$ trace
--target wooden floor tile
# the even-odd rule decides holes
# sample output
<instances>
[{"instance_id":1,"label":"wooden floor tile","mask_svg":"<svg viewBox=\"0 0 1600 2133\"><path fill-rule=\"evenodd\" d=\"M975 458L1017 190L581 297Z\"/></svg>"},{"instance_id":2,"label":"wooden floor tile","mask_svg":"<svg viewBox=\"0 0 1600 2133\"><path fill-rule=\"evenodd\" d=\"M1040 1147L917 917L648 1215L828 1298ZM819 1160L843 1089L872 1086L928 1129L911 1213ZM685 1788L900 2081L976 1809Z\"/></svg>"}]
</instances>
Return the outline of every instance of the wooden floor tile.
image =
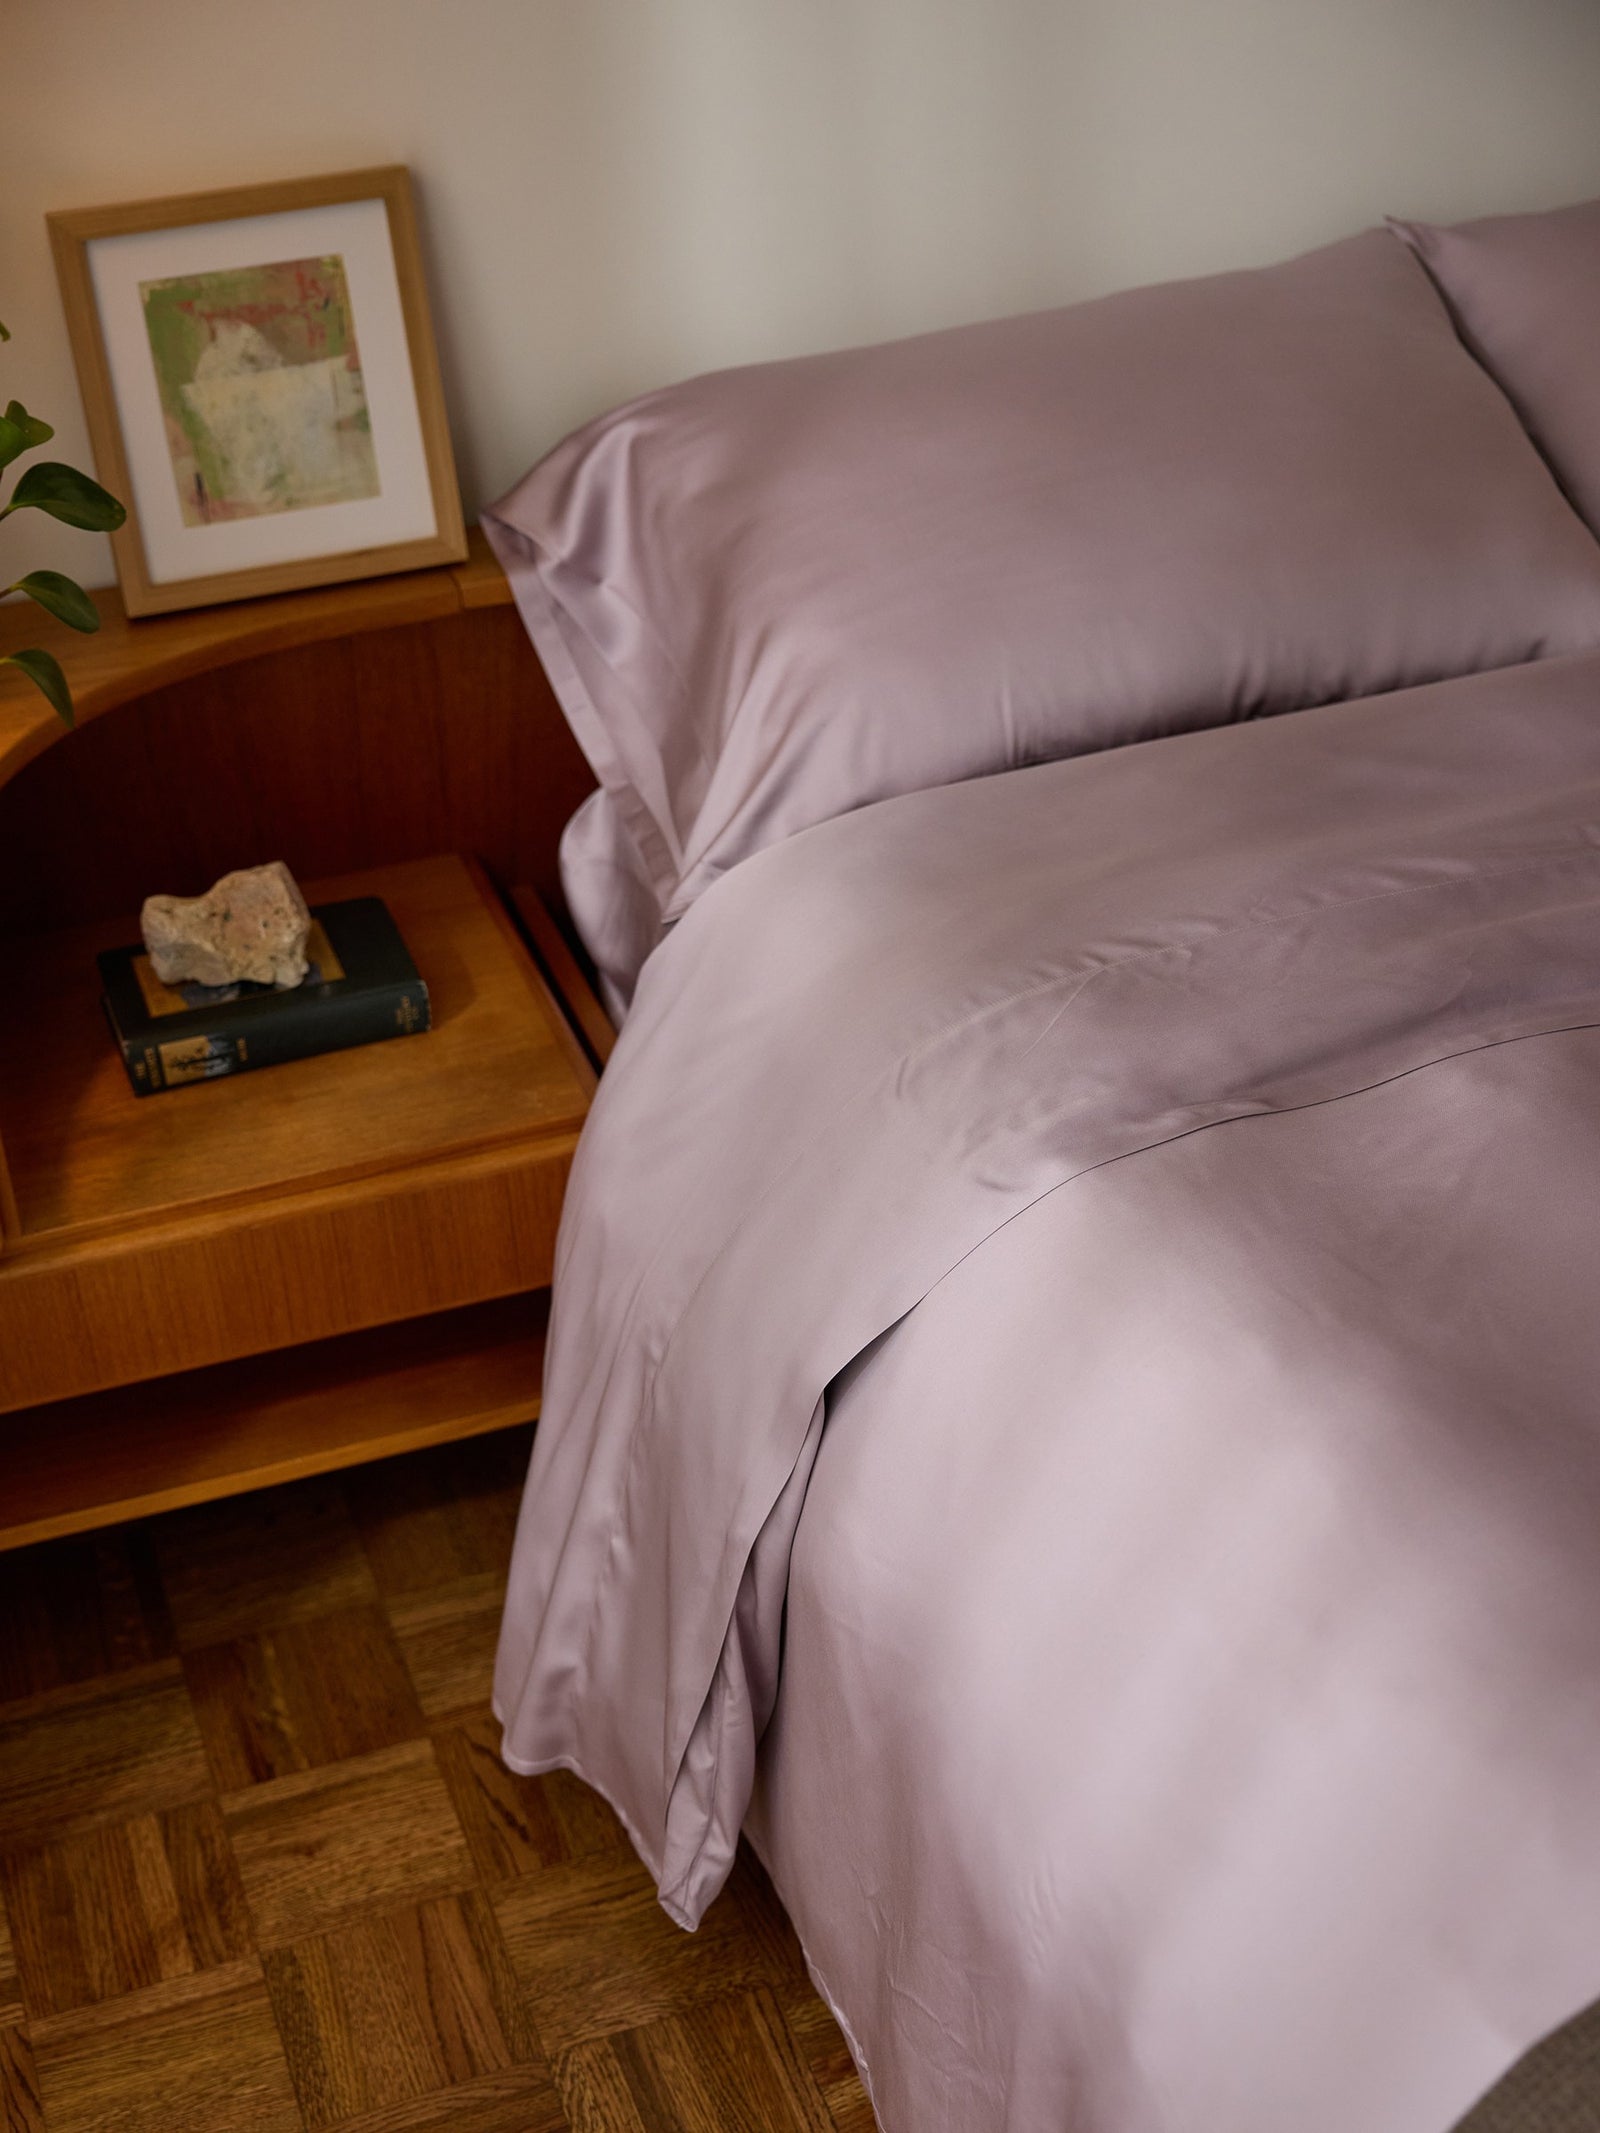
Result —
<instances>
[{"instance_id":1,"label":"wooden floor tile","mask_svg":"<svg viewBox=\"0 0 1600 2133\"><path fill-rule=\"evenodd\" d=\"M187 1654L185 1670L200 1729L219 1789L233 1791L422 1737L424 1716L387 1619L376 1606L300 1621Z\"/></svg>"},{"instance_id":2,"label":"wooden floor tile","mask_svg":"<svg viewBox=\"0 0 1600 2133\"><path fill-rule=\"evenodd\" d=\"M151 1523L154 1546L179 1643L187 1650L223 1642L294 1621L371 1603L376 1596L371 1571L336 1479L311 1480L168 1514Z\"/></svg>"},{"instance_id":3,"label":"wooden floor tile","mask_svg":"<svg viewBox=\"0 0 1600 2133\"><path fill-rule=\"evenodd\" d=\"M481 1878L487 1885L576 1860L607 1857L633 1862L635 1854L613 1811L601 1797L566 1771L528 1779L508 1770L500 1756L501 1727L489 1712L438 1730L435 1736L436 1754Z\"/></svg>"},{"instance_id":4,"label":"wooden floor tile","mask_svg":"<svg viewBox=\"0 0 1600 2133\"><path fill-rule=\"evenodd\" d=\"M252 1945L243 1894L217 1805L207 1801L94 1829L52 1845L0 1855L0 1878L11 1920L16 1966L27 2011L34 2017L55 2014L249 1956Z\"/></svg>"},{"instance_id":5,"label":"wooden floor tile","mask_svg":"<svg viewBox=\"0 0 1600 2133\"><path fill-rule=\"evenodd\" d=\"M829 2009L807 1983L797 1983L778 1994L785 2022L829 2111L835 2133L876 2133L876 2119L844 2038Z\"/></svg>"},{"instance_id":6,"label":"wooden floor tile","mask_svg":"<svg viewBox=\"0 0 1600 2133\"><path fill-rule=\"evenodd\" d=\"M661 2021L578 2045L558 2061L558 2083L573 2133L747 2133L753 2128L781 2127L793 2133L837 2133L771 1991L761 1989L731 1999L704 2003Z\"/></svg>"},{"instance_id":7,"label":"wooden floor tile","mask_svg":"<svg viewBox=\"0 0 1600 2133\"><path fill-rule=\"evenodd\" d=\"M22 2012L21 1988L17 1972L12 1939L2 1885L0 1885L0 2025L19 2018Z\"/></svg>"},{"instance_id":8,"label":"wooden floor tile","mask_svg":"<svg viewBox=\"0 0 1600 2133\"><path fill-rule=\"evenodd\" d=\"M741 1858L727 1887L693 1935L683 1932L660 1910L653 1885L639 1861L587 1861L524 1877L492 1892L495 1912L551 2059L579 2044L683 2012L693 2005L784 1981L792 1969L781 1915L763 1879Z\"/></svg>"},{"instance_id":9,"label":"wooden floor tile","mask_svg":"<svg viewBox=\"0 0 1600 2133\"><path fill-rule=\"evenodd\" d=\"M147 1529L131 1526L0 1555L0 1704L158 1661L173 1651L172 1631Z\"/></svg>"},{"instance_id":10,"label":"wooden floor tile","mask_svg":"<svg viewBox=\"0 0 1600 2133\"><path fill-rule=\"evenodd\" d=\"M168 1661L8 1706L0 1721L0 1848L57 1840L91 1824L182 1805L207 1796L213 1787L179 1663Z\"/></svg>"},{"instance_id":11,"label":"wooden floor tile","mask_svg":"<svg viewBox=\"0 0 1600 2133\"><path fill-rule=\"evenodd\" d=\"M390 1601L388 1614L423 1711L435 1722L455 1714L481 1713L489 1708L505 1587L499 1574L484 1574L443 1593Z\"/></svg>"},{"instance_id":12,"label":"wooden floor tile","mask_svg":"<svg viewBox=\"0 0 1600 2133\"><path fill-rule=\"evenodd\" d=\"M514 2066L451 2089L347 2121L338 2133L569 2133L568 2122L550 2072L543 2064ZM759 2133L787 2133L787 2129L759 2129Z\"/></svg>"},{"instance_id":13,"label":"wooden floor tile","mask_svg":"<svg viewBox=\"0 0 1600 2133\"><path fill-rule=\"evenodd\" d=\"M658 2098L646 2093L647 2083L633 2078L627 2050L631 2035L625 2031L616 2038L607 2037L569 2051L557 2063L558 2088L569 2133L681 2133L681 2120L668 2114Z\"/></svg>"},{"instance_id":14,"label":"wooden floor tile","mask_svg":"<svg viewBox=\"0 0 1600 2133\"><path fill-rule=\"evenodd\" d=\"M475 1892L366 1917L341 1930L273 1953L264 1960L267 1982L303 2115L313 2130L384 2110L523 2062L544 2063L486 1901Z\"/></svg>"},{"instance_id":15,"label":"wooden floor tile","mask_svg":"<svg viewBox=\"0 0 1600 2133\"><path fill-rule=\"evenodd\" d=\"M834 2023L810 1990L795 1939L763 1875L746 1855L697 1936L671 1925L611 1808L567 1772L529 1780L506 1770L488 1700L507 1562L529 1447L524 1430L0 1559L0 2133L725 2133L871 2133L870 2115Z\"/></svg>"},{"instance_id":16,"label":"wooden floor tile","mask_svg":"<svg viewBox=\"0 0 1600 2133\"><path fill-rule=\"evenodd\" d=\"M345 1476L346 1491L379 1586L386 1598L405 1598L467 1589L485 1575L505 1579L531 1444L531 1429L501 1432L367 1467Z\"/></svg>"},{"instance_id":17,"label":"wooden floor tile","mask_svg":"<svg viewBox=\"0 0 1600 2133\"><path fill-rule=\"evenodd\" d=\"M45 2133L30 2036L25 2026L0 2022L0 2133Z\"/></svg>"},{"instance_id":18,"label":"wooden floor tile","mask_svg":"<svg viewBox=\"0 0 1600 2133\"><path fill-rule=\"evenodd\" d=\"M340 1927L369 1909L463 1891L475 1881L473 1863L429 1743L422 1741L232 1794L223 1801L224 1818L243 1881L259 1947L282 1947Z\"/></svg>"},{"instance_id":19,"label":"wooden floor tile","mask_svg":"<svg viewBox=\"0 0 1600 2133\"><path fill-rule=\"evenodd\" d=\"M36 2072L47 2133L302 2133L302 2124L263 1978L257 1965L243 1962L31 2025Z\"/></svg>"}]
</instances>

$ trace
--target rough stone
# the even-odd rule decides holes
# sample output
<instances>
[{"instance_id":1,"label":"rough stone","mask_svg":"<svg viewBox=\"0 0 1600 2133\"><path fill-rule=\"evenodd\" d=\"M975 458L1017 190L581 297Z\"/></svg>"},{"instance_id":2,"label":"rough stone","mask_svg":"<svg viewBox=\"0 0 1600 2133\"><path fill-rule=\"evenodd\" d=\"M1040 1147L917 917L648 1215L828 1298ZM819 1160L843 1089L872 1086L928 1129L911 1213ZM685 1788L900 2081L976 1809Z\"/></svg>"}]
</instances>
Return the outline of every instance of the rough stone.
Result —
<instances>
[{"instance_id":1,"label":"rough stone","mask_svg":"<svg viewBox=\"0 0 1600 2133\"><path fill-rule=\"evenodd\" d=\"M197 983L214 987L246 981L290 989L301 982L309 969L305 951L311 923L307 904L287 867L281 861L227 874L200 898L153 896L146 900L141 913L141 932L156 975L165 984Z\"/></svg>"}]
</instances>

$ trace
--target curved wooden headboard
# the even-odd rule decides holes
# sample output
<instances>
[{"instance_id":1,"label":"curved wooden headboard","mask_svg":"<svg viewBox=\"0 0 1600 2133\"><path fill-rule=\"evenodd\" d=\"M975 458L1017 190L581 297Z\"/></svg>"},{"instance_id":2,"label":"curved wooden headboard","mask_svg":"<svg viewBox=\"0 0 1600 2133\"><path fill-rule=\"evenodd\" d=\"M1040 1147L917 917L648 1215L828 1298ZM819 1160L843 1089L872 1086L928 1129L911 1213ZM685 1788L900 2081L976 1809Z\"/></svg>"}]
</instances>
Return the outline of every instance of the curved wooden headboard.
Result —
<instances>
[{"instance_id":1,"label":"curved wooden headboard","mask_svg":"<svg viewBox=\"0 0 1600 2133\"><path fill-rule=\"evenodd\" d=\"M104 624L96 637L75 637L31 607L0 609L0 650L42 642L61 658L74 691L80 727L67 735L37 692L14 670L0 668L0 936L135 911L149 892L194 893L229 868L280 856L307 879L450 850L476 855L504 889L528 884L558 902L556 854L561 827L593 782L510 602L509 588L480 535L465 565L131 622L114 595L99 595Z\"/></svg>"}]
</instances>

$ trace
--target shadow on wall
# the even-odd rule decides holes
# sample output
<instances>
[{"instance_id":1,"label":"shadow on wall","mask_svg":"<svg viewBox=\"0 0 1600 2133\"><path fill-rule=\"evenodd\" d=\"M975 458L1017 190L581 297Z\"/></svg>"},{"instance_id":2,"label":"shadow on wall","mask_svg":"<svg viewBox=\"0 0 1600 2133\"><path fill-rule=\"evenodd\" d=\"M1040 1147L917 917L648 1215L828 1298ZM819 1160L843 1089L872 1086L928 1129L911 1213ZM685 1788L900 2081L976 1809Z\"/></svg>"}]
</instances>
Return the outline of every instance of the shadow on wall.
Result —
<instances>
[{"instance_id":1,"label":"shadow on wall","mask_svg":"<svg viewBox=\"0 0 1600 2133\"><path fill-rule=\"evenodd\" d=\"M547 105L535 130L547 180L536 193L558 211L533 237L561 303L573 372L599 373L605 385L561 410L572 421L628 394L711 365L792 353L1076 298L1142 280L1260 262L1350 231L1394 208L1448 217L1518 205L1546 205L1599 188L1600 13L1580 0L1538 0L1512 11L1496 0L1346 0L1228 0L1203 10L1176 0L839 0L798 8L789 0L689 0L691 4L544 10Z\"/></svg>"},{"instance_id":2,"label":"shadow on wall","mask_svg":"<svg viewBox=\"0 0 1600 2133\"><path fill-rule=\"evenodd\" d=\"M398 160L416 174L452 418L469 510L500 491L566 430L610 403L698 370L1064 301L1144 280L1268 260L1358 227L1391 207L1438 219L1600 193L1600 8L1581 0L1161 0L441 0L280 0L271 11L192 0L75 0L72 38L61 38L55 0L6 0L7 67L28 90L9 109L0 226L10 324L5 390L62 414L61 455L87 453L42 221L45 210Z\"/></svg>"}]
</instances>

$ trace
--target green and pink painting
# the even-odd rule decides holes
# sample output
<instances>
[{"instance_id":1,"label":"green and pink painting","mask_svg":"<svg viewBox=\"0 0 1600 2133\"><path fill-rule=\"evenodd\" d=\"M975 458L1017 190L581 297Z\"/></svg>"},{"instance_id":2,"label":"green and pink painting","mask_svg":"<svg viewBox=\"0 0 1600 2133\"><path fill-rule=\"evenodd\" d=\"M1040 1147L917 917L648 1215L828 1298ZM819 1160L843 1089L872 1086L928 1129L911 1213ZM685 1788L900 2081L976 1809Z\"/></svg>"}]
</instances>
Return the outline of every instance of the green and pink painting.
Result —
<instances>
[{"instance_id":1,"label":"green and pink painting","mask_svg":"<svg viewBox=\"0 0 1600 2133\"><path fill-rule=\"evenodd\" d=\"M380 484L343 260L337 255L194 274L139 284L179 502L185 525L197 526L368 498L378 495Z\"/></svg>"}]
</instances>

